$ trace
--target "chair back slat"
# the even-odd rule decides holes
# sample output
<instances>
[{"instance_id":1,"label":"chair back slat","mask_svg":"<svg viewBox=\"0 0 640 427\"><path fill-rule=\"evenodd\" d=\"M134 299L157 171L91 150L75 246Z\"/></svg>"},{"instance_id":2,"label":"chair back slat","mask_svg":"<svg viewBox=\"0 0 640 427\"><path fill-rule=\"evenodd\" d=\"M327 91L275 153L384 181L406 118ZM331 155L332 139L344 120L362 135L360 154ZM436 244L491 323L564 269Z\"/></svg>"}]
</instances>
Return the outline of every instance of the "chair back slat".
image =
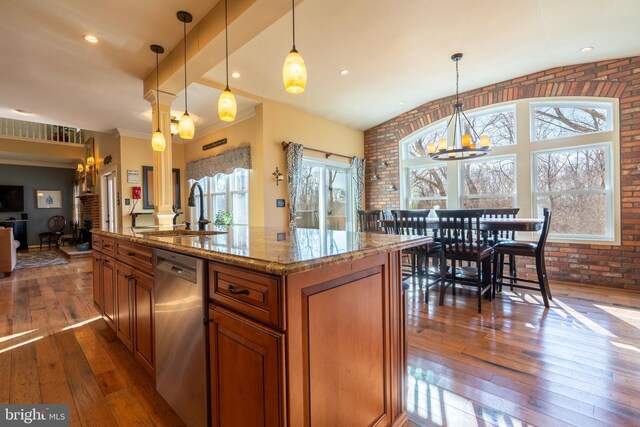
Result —
<instances>
[{"instance_id":1,"label":"chair back slat","mask_svg":"<svg viewBox=\"0 0 640 427\"><path fill-rule=\"evenodd\" d=\"M445 253L466 256L472 256L481 246L480 219L485 211L480 209L478 210L437 210L436 213L439 219L439 231L441 238L441 244Z\"/></svg>"},{"instance_id":2,"label":"chair back slat","mask_svg":"<svg viewBox=\"0 0 640 427\"><path fill-rule=\"evenodd\" d=\"M360 232L380 232L380 221L382 217L382 211L380 210L364 211L360 210L357 212L358 216L358 228Z\"/></svg>"},{"instance_id":3,"label":"chair back slat","mask_svg":"<svg viewBox=\"0 0 640 427\"><path fill-rule=\"evenodd\" d=\"M423 236L427 235L428 228L427 227L427 220L430 210L393 210L392 214L394 222L395 233L403 235L416 235Z\"/></svg>"},{"instance_id":4,"label":"chair back slat","mask_svg":"<svg viewBox=\"0 0 640 427\"><path fill-rule=\"evenodd\" d=\"M549 232L552 211L548 208L544 208L543 211L544 220L543 225L538 243L536 249L537 252L543 253L546 243Z\"/></svg>"},{"instance_id":5,"label":"chair back slat","mask_svg":"<svg viewBox=\"0 0 640 427\"><path fill-rule=\"evenodd\" d=\"M483 214L483 218L488 218L505 219L516 218L519 212L520 208L493 208L489 209L485 209L485 213ZM515 240L515 231L502 230L500 231L494 232L494 236L503 239L508 239Z\"/></svg>"}]
</instances>

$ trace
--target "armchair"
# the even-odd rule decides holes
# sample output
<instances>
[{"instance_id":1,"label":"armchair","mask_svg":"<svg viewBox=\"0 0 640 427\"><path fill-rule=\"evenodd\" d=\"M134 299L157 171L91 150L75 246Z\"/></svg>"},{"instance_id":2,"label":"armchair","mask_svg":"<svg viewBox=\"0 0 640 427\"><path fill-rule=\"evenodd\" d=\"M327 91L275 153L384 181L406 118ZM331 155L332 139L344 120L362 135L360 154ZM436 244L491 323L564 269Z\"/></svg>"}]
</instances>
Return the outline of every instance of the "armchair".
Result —
<instances>
[{"instance_id":1,"label":"armchair","mask_svg":"<svg viewBox=\"0 0 640 427\"><path fill-rule=\"evenodd\" d=\"M14 239L12 228L8 228L0 227L0 272L4 272L4 277L9 277L15 267L17 259L17 249L20 245L20 242Z\"/></svg>"}]
</instances>

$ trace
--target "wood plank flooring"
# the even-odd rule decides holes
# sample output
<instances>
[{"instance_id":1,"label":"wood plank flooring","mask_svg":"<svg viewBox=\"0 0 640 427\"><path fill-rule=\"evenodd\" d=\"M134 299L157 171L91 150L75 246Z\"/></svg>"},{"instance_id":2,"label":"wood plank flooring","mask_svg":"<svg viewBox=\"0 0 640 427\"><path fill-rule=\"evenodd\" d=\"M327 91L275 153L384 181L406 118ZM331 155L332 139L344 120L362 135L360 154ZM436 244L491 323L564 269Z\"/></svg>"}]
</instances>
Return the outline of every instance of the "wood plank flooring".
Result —
<instances>
[{"instance_id":1,"label":"wood plank flooring","mask_svg":"<svg viewBox=\"0 0 640 427\"><path fill-rule=\"evenodd\" d=\"M13 271L12 277L0 280L0 404L13 403L67 403L70 407L71 426L184 426L182 422L155 390L154 382L136 361L98 314L92 303L91 259L72 260L66 265Z\"/></svg>"},{"instance_id":2,"label":"wood plank flooring","mask_svg":"<svg viewBox=\"0 0 640 427\"><path fill-rule=\"evenodd\" d=\"M410 420L418 426L606 426L640 426L640 293L594 286L559 283L550 283L554 298L549 309L545 309L539 293L505 292L491 302L483 300L482 314L477 313L475 294L466 290L454 297L448 289L444 306L438 306L438 291L431 291L429 305L424 304L424 292L417 286L408 291L408 334L409 354L408 407Z\"/></svg>"},{"instance_id":3,"label":"wood plank flooring","mask_svg":"<svg viewBox=\"0 0 640 427\"><path fill-rule=\"evenodd\" d=\"M429 305L424 304L424 292L415 286L408 291L409 372L407 400L411 426L640 426L640 293L592 286L552 283L554 298L551 308L545 310L539 295L506 292L493 301L483 301L483 314L477 314L474 294L463 290L454 298L448 290L444 307L437 306L438 291L431 290ZM11 278L0 279L0 403L70 403L71 425L96 426L164 425L179 426L182 422L155 391L155 384L93 308L90 259L77 259L67 265L15 271Z\"/></svg>"}]
</instances>

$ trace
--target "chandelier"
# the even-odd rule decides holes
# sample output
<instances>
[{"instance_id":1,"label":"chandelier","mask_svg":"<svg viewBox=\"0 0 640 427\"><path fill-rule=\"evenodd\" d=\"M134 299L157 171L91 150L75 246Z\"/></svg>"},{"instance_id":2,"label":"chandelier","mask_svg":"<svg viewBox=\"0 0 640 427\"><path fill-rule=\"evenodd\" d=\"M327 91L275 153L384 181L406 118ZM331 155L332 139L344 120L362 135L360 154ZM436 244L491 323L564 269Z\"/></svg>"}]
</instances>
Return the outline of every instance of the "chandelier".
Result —
<instances>
[{"instance_id":1,"label":"chandelier","mask_svg":"<svg viewBox=\"0 0 640 427\"><path fill-rule=\"evenodd\" d=\"M480 157L489 154L492 148L492 143L488 135L479 135L463 111L463 105L459 99L459 75L458 66L463 54L457 53L450 58L455 62L456 70L456 101L453 105L453 114L449 119L441 137L427 144L427 154L434 160L456 160ZM453 122L453 135L452 140L449 144L446 137Z\"/></svg>"}]
</instances>

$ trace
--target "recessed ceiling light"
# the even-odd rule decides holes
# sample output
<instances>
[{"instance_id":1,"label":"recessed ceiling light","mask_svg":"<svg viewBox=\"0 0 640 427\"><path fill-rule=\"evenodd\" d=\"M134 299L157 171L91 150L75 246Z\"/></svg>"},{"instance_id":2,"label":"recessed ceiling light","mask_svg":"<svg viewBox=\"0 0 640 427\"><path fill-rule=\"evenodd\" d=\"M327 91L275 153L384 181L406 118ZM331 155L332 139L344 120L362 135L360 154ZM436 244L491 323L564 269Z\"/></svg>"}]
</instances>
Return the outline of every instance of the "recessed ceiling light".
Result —
<instances>
[{"instance_id":1,"label":"recessed ceiling light","mask_svg":"<svg viewBox=\"0 0 640 427\"><path fill-rule=\"evenodd\" d=\"M20 109L14 109L15 112L23 115L30 115L33 113Z\"/></svg>"},{"instance_id":2,"label":"recessed ceiling light","mask_svg":"<svg viewBox=\"0 0 640 427\"><path fill-rule=\"evenodd\" d=\"M231 78L232 76L235 80L236 79L240 78L240 73L236 71L231 74Z\"/></svg>"},{"instance_id":3,"label":"recessed ceiling light","mask_svg":"<svg viewBox=\"0 0 640 427\"><path fill-rule=\"evenodd\" d=\"M588 47L584 47L580 49L581 50L579 51L584 53L592 51L595 48L591 46L586 46Z\"/></svg>"},{"instance_id":4,"label":"recessed ceiling light","mask_svg":"<svg viewBox=\"0 0 640 427\"><path fill-rule=\"evenodd\" d=\"M98 38L92 35L88 34L85 34L82 36L84 40L93 44L95 44L99 42Z\"/></svg>"},{"instance_id":5,"label":"recessed ceiling light","mask_svg":"<svg viewBox=\"0 0 640 427\"><path fill-rule=\"evenodd\" d=\"M341 75L344 76L348 74L349 74L349 70L347 69L342 69L340 72Z\"/></svg>"},{"instance_id":6,"label":"recessed ceiling light","mask_svg":"<svg viewBox=\"0 0 640 427\"><path fill-rule=\"evenodd\" d=\"M405 104L405 101L400 101L399 100L398 105L401 106Z\"/></svg>"}]
</instances>

